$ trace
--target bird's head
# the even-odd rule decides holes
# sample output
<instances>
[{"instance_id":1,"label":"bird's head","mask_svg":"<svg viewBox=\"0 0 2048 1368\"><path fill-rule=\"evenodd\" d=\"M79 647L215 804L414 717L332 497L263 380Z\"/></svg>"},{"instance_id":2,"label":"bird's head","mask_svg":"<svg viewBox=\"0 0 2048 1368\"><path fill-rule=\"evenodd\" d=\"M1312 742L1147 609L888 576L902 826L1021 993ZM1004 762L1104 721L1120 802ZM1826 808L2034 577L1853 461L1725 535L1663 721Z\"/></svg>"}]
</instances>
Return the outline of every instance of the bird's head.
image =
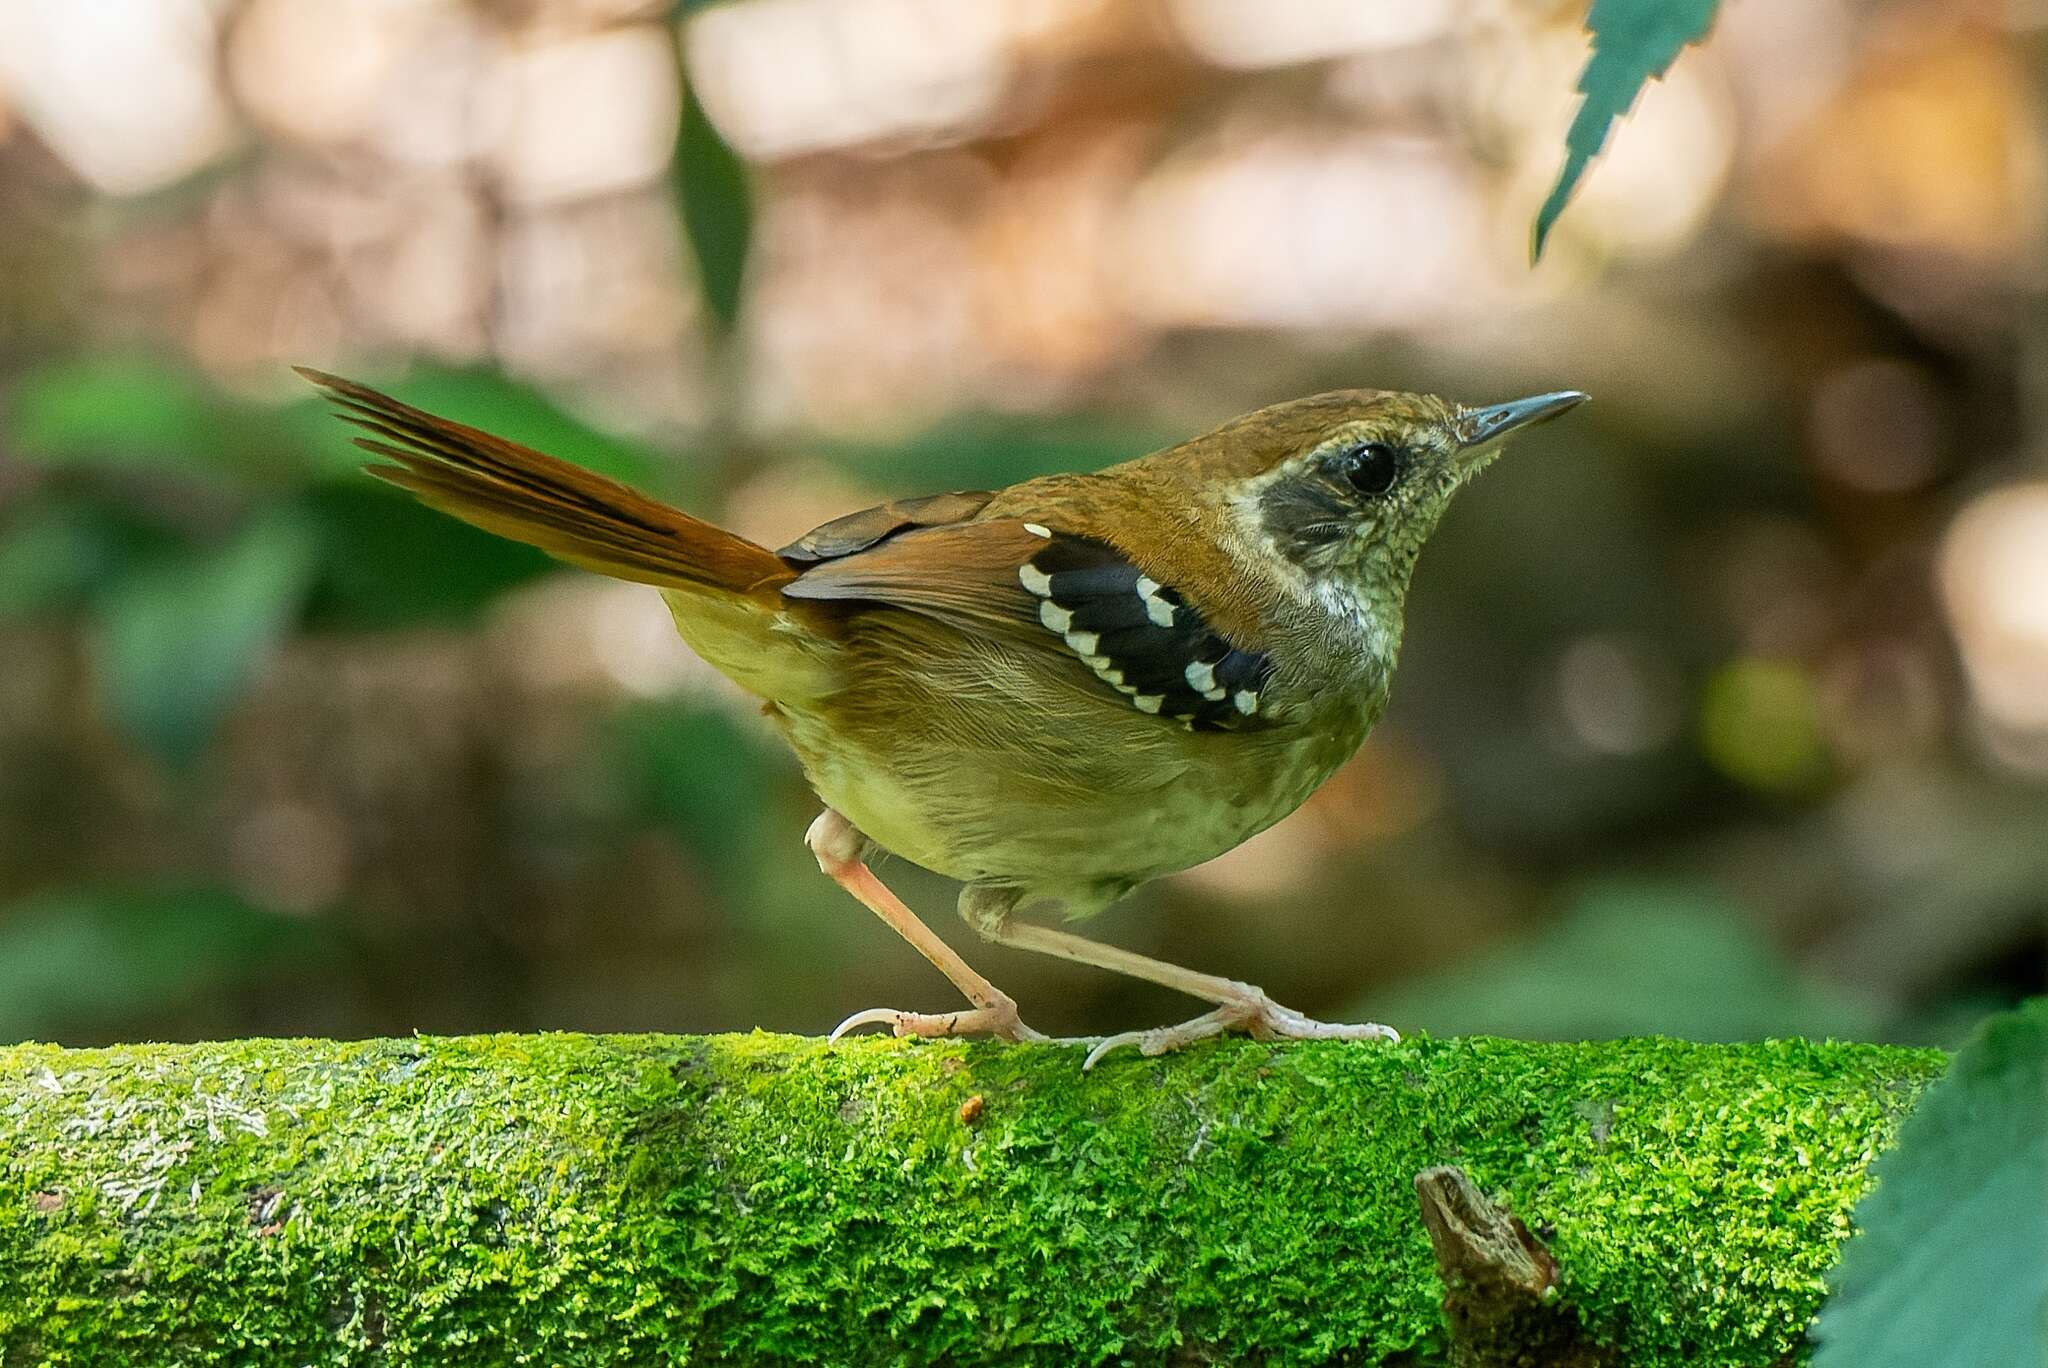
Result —
<instances>
[{"instance_id":1,"label":"bird's head","mask_svg":"<svg viewBox=\"0 0 2048 1368\"><path fill-rule=\"evenodd\" d=\"M1277 405L1246 416L1198 441L1209 449L1191 456L1210 467L1239 530L1265 554L1278 556L1301 571L1306 583L1397 612L1417 555L1456 492L1495 458L1512 435L1574 407L1588 396L1565 390L1483 407L1463 407L1429 395L1378 391L1341 391Z\"/></svg>"}]
</instances>

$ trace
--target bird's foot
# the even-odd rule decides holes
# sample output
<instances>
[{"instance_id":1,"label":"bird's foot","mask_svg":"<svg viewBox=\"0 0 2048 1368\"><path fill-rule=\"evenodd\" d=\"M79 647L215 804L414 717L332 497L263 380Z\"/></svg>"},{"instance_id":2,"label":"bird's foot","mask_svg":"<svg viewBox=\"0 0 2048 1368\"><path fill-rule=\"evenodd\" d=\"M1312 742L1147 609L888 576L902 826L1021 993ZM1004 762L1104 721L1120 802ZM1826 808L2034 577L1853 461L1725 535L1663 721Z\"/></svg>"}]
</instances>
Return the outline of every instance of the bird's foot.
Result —
<instances>
[{"instance_id":1,"label":"bird's foot","mask_svg":"<svg viewBox=\"0 0 2048 1368\"><path fill-rule=\"evenodd\" d=\"M1176 1025L1118 1033L1098 1042L1083 1062L1083 1071L1091 1070L1104 1056L1126 1045L1135 1045L1143 1056L1159 1056L1198 1041L1232 1032L1241 1032L1260 1040L1294 1040L1327 1039L1399 1041L1398 1031L1375 1023L1325 1023L1274 1002L1261 990L1245 983L1241 994L1207 1013Z\"/></svg>"},{"instance_id":2,"label":"bird's foot","mask_svg":"<svg viewBox=\"0 0 2048 1368\"><path fill-rule=\"evenodd\" d=\"M992 1006L968 1009L947 1013L923 1013L887 1008L868 1009L849 1016L830 1032L827 1042L835 1042L843 1035L868 1025L887 1025L897 1037L941 1038L980 1035L1013 1042L1042 1041L1050 1038L1020 1021L1015 1002L1005 997Z\"/></svg>"}]
</instances>

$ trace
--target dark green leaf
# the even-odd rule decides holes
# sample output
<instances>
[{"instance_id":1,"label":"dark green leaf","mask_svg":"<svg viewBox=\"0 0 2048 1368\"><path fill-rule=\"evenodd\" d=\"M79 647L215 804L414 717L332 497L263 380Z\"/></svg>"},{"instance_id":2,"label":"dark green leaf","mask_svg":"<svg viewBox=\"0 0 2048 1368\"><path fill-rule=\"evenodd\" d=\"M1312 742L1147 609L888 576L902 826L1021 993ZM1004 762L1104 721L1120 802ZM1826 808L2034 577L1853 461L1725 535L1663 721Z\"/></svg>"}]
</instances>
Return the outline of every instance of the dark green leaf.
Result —
<instances>
[{"instance_id":1,"label":"dark green leaf","mask_svg":"<svg viewBox=\"0 0 2048 1368\"><path fill-rule=\"evenodd\" d=\"M1611 881L1591 888L1559 924L1445 972L1374 997L1359 1006L1377 1019L1438 1034L1494 1034L1553 1039L1609 1038L1655 1034L1707 1041L1738 1041L1789 1035L1862 1036L1875 1029L1875 1011L1837 988L1800 979L1785 959L1749 928L1743 910L1704 888L1658 881Z\"/></svg>"},{"instance_id":2,"label":"dark green leaf","mask_svg":"<svg viewBox=\"0 0 2048 1368\"><path fill-rule=\"evenodd\" d=\"M1566 159L1557 181L1536 217L1532 242L1532 261L1540 257L1547 236L1591 161L1604 145L1613 122L1627 112L1648 80L1662 76L1686 45L1701 40L1711 25L1719 0L1593 0L1587 21L1594 51L1577 85L1584 99L1566 135Z\"/></svg>"},{"instance_id":3,"label":"dark green leaf","mask_svg":"<svg viewBox=\"0 0 2048 1368\"><path fill-rule=\"evenodd\" d=\"M312 490L298 502L319 539L319 564L307 609L311 626L359 629L460 621L472 616L499 594L541 575L554 564L541 552L476 529L365 478Z\"/></svg>"},{"instance_id":4,"label":"dark green leaf","mask_svg":"<svg viewBox=\"0 0 2048 1368\"><path fill-rule=\"evenodd\" d=\"M1895 1146L1871 1170L1876 1183L1854 1212L1858 1230L1830 1281L1835 1291L1817 1321L1815 1368L1918 1368L1938 1364L1966 1368L2048 1364L2048 999L2036 999L1988 1022L1902 1124Z\"/></svg>"},{"instance_id":5,"label":"dark green leaf","mask_svg":"<svg viewBox=\"0 0 2048 1368\"><path fill-rule=\"evenodd\" d=\"M709 121L686 80L673 175L681 212L707 308L721 332L730 332L737 320L752 225L752 207L746 167Z\"/></svg>"},{"instance_id":6,"label":"dark green leaf","mask_svg":"<svg viewBox=\"0 0 2048 1368\"><path fill-rule=\"evenodd\" d=\"M296 517L278 513L255 523L224 547L189 552L138 568L109 587L101 598L95 660L98 685L109 713L143 743L174 764L189 761L203 748L222 716L253 677L266 654L294 623L314 570L318 542L310 529Z\"/></svg>"},{"instance_id":7,"label":"dark green leaf","mask_svg":"<svg viewBox=\"0 0 2048 1368\"><path fill-rule=\"evenodd\" d=\"M74 1032L114 1029L126 1023L151 1020L209 990L247 980L273 968L280 952L309 933L307 924L258 909L225 892L197 889L147 893L69 891L33 897L0 909L0 1040L12 1041Z\"/></svg>"}]
</instances>

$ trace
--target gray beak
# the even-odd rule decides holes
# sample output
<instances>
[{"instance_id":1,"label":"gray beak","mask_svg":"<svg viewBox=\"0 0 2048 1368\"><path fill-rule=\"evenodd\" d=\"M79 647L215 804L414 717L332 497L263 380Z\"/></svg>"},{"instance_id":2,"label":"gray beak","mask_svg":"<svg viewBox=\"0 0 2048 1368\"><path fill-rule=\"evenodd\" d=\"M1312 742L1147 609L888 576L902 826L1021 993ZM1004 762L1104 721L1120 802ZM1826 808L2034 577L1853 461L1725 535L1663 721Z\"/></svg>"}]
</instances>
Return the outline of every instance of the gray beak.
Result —
<instances>
[{"instance_id":1,"label":"gray beak","mask_svg":"<svg viewBox=\"0 0 2048 1368\"><path fill-rule=\"evenodd\" d=\"M1560 391L1537 395L1487 407L1464 411L1453 423L1460 439L1460 456L1473 456L1490 450L1510 434L1552 418L1586 401L1590 396L1580 391Z\"/></svg>"}]
</instances>

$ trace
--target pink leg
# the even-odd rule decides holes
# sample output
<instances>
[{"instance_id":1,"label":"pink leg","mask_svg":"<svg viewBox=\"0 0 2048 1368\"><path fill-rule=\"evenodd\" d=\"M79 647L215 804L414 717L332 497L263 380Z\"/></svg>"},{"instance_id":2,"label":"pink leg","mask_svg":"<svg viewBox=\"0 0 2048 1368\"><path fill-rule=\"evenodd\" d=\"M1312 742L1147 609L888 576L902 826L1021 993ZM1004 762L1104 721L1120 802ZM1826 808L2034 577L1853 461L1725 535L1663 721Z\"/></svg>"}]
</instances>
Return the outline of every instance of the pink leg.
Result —
<instances>
[{"instance_id":1,"label":"pink leg","mask_svg":"<svg viewBox=\"0 0 2048 1368\"><path fill-rule=\"evenodd\" d=\"M822 871L909 942L974 1004L971 1010L934 1014L877 1008L856 1013L839 1024L830 1035L833 1041L849 1031L870 1024L888 1024L897 1036L937 1037L985 1033L1007 1040L1043 1040L1047 1037L1020 1022L1014 1001L972 968L876 877L860 857L865 838L841 814L827 808L811 826L805 838Z\"/></svg>"},{"instance_id":2,"label":"pink leg","mask_svg":"<svg viewBox=\"0 0 2048 1368\"><path fill-rule=\"evenodd\" d=\"M1083 1062L1084 1071L1092 1069L1107 1053L1131 1044L1145 1055L1162 1054L1211 1037L1238 1031L1263 1040L1330 1039L1399 1041L1397 1031L1374 1023L1324 1023L1273 1001L1259 987L1189 969L1049 927L1010 920L1013 902L993 893L977 896L971 888L962 903L963 913L989 939L1153 982L1216 1004L1214 1010L1176 1025L1119 1033L1099 1041Z\"/></svg>"}]
</instances>

